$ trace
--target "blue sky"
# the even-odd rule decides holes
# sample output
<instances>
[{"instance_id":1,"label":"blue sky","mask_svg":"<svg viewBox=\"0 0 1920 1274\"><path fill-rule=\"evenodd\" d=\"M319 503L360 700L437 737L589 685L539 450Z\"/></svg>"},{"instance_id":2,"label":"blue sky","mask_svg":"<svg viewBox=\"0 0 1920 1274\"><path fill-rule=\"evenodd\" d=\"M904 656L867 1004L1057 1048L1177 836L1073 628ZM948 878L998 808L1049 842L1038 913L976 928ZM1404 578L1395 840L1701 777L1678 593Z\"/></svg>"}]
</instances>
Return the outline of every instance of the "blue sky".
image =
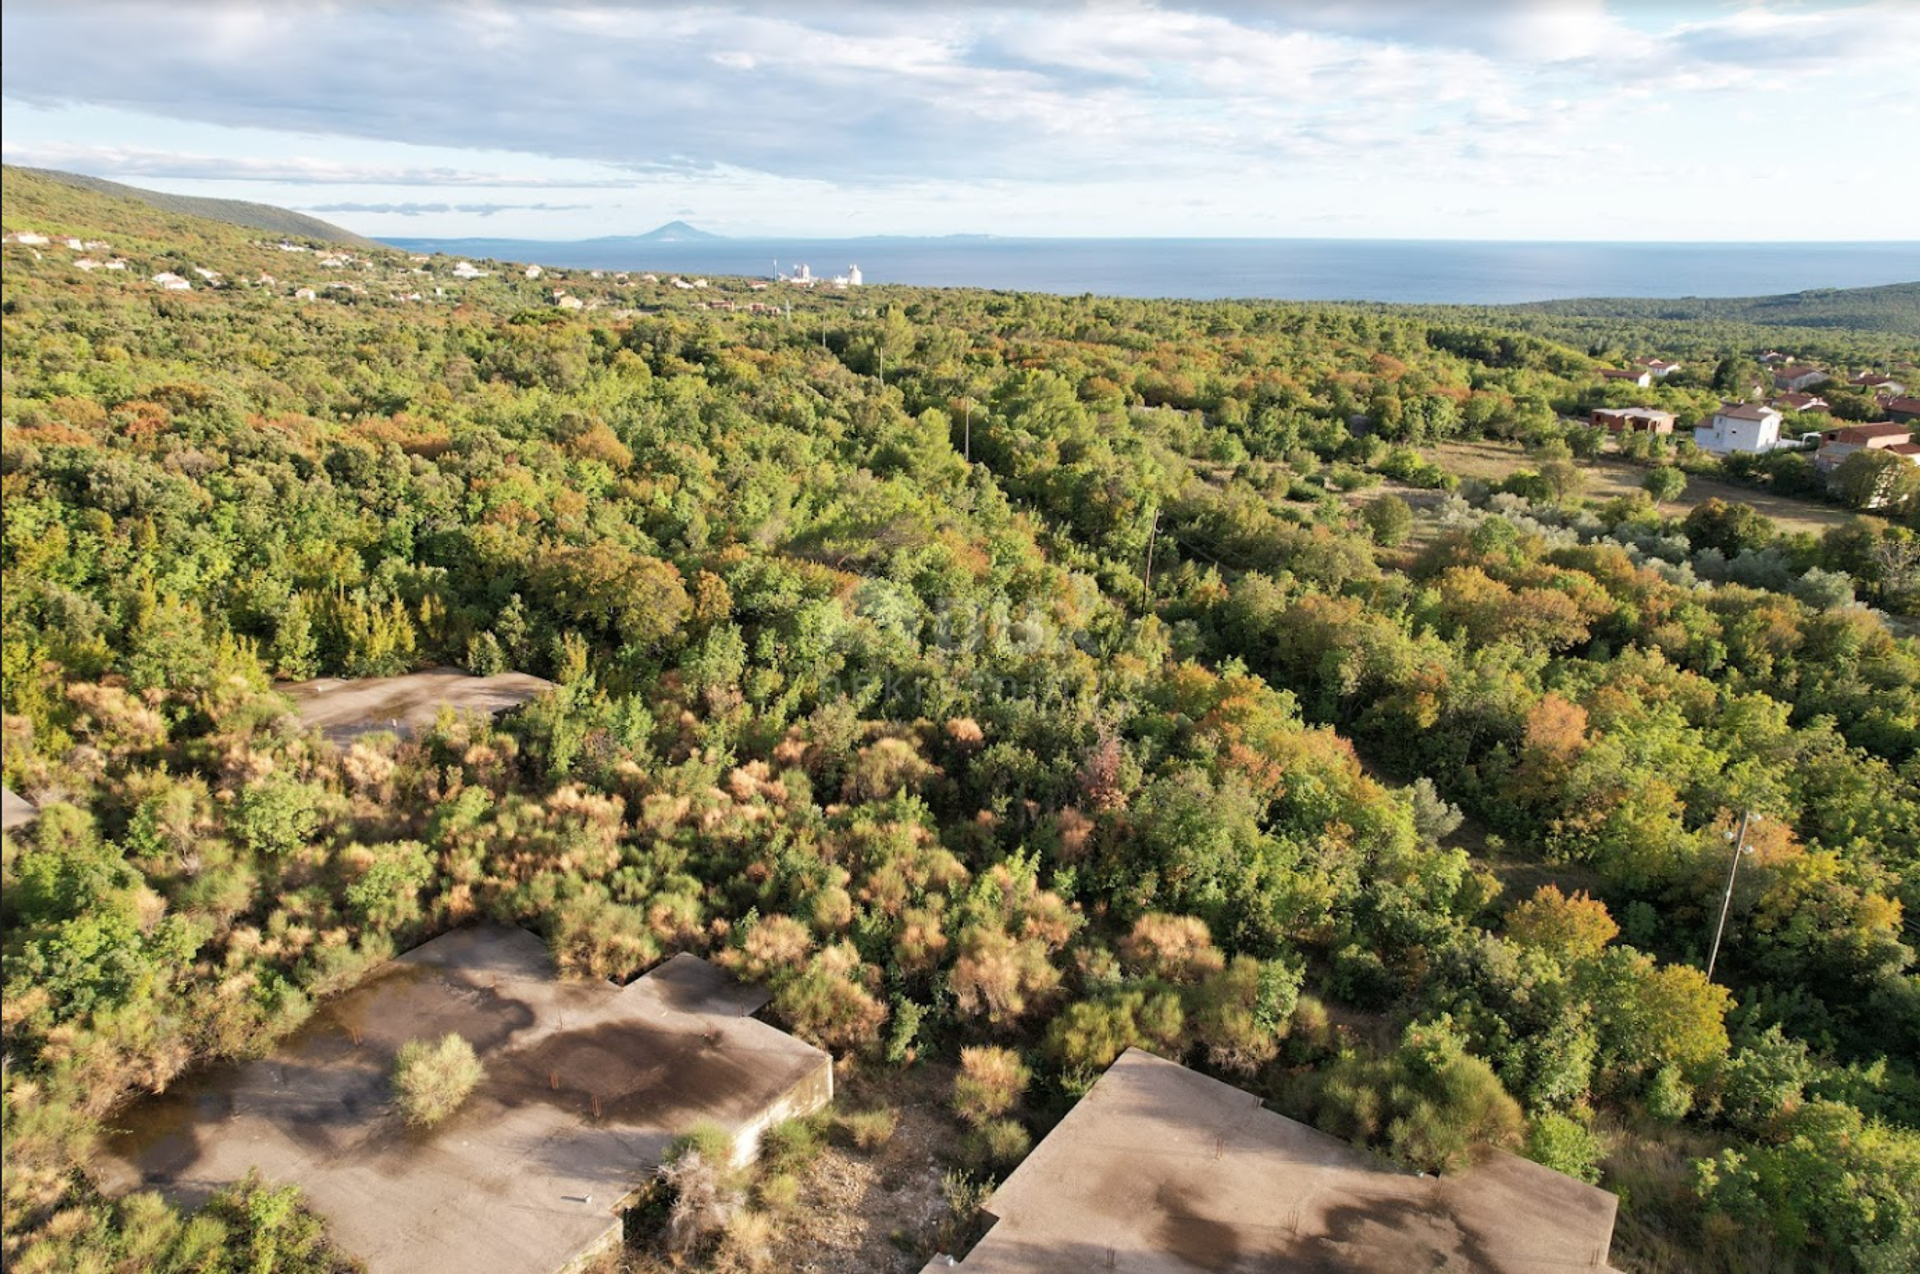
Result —
<instances>
[{"instance_id":1,"label":"blue sky","mask_svg":"<svg viewBox=\"0 0 1920 1274\"><path fill-rule=\"evenodd\" d=\"M731 235L947 234L1714 240L1913 239L1920 235L1920 169L1905 138L1920 136L1920 4L1587 0L1347 0L902 5L850 0L834 4L436 3L7 1L0 134L7 162L66 168L180 193L250 199L299 208L370 235L571 238L641 232L674 217Z\"/></svg>"}]
</instances>

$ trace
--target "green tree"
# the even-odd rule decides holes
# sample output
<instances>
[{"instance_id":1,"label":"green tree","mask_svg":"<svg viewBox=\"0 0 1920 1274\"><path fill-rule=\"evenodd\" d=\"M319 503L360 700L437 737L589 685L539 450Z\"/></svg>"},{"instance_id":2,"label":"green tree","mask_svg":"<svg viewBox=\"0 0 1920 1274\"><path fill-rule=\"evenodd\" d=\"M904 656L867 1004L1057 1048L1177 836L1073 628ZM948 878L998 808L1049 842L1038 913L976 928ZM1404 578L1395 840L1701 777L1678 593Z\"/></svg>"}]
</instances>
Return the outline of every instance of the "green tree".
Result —
<instances>
[{"instance_id":1,"label":"green tree","mask_svg":"<svg viewBox=\"0 0 1920 1274\"><path fill-rule=\"evenodd\" d=\"M1686 490L1687 480L1684 472L1672 466L1664 466L1649 471L1643 479L1642 485L1658 506L1676 499Z\"/></svg>"},{"instance_id":2,"label":"green tree","mask_svg":"<svg viewBox=\"0 0 1920 1274\"><path fill-rule=\"evenodd\" d=\"M1362 511L1362 517L1376 542L1384 546L1393 547L1404 543L1411 531L1413 523L1413 513L1408 503L1397 495L1386 494L1368 503Z\"/></svg>"}]
</instances>

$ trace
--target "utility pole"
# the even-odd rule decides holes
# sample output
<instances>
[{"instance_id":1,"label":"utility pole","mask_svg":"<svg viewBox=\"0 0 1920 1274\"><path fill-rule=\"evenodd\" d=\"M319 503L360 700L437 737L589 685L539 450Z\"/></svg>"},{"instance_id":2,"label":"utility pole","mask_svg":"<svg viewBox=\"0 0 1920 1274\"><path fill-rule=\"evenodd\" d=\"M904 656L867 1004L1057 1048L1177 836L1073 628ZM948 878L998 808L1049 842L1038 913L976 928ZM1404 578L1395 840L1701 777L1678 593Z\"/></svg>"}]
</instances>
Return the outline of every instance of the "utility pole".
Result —
<instances>
[{"instance_id":1,"label":"utility pole","mask_svg":"<svg viewBox=\"0 0 1920 1274\"><path fill-rule=\"evenodd\" d=\"M1735 846L1721 908L1711 948L1706 974L1708 981L1712 981L1726 921L1728 916L1734 884L1741 859L1747 851L1745 842L1749 825L1756 817L1749 811L1743 812L1736 836L1729 838L1734 840Z\"/></svg>"},{"instance_id":2,"label":"utility pole","mask_svg":"<svg viewBox=\"0 0 1920 1274\"><path fill-rule=\"evenodd\" d=\"M1146 560L1144 584L1147 592L1149 608L1153 605L1152 577L1154 549L1157 538L1157 528L1160 512L1156 506L1152 520Z\"/></svg>"}]
</instances>

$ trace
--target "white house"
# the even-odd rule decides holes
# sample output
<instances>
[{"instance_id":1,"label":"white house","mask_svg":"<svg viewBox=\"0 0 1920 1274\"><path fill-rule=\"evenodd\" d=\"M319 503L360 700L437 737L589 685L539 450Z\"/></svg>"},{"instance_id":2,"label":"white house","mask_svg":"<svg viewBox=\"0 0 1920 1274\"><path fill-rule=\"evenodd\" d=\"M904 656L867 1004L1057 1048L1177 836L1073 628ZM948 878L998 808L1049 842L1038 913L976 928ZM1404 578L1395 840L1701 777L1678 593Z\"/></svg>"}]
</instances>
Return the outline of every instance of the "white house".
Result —
<instances>
[{"instance_id":1,"label":"white house","mask_svg":"<svg viewBox=\"0 0 1920 1274\"><path fill-rule=\"evenodd\" d=\"M525 272L525 277L529 279L539 279L544 272L540 266L535 263L526 267Z\"/></svg>"},{"instance_id":2,"label":"white house","mask_svg":"<svg viewBox=\"0 0 1920 1274\"><path fill-rule=\"evenodd\" d=\"M863 280L862 272L858 264L853 264L849 266L847 278L849 285L855 287L862 286Z\"/></svg>"},{"instance_id":3,"label":"white house","mask_svg":"<svg viewBox=\"0 0 1920 1274\"><path fill-rule=\"evenodd\" d=\"M1600 373L1603 380L1629 383L1641 388L1651 387L1653 376L1651 372L1645 369L1633 370L1602 369Z\"/></svg>"},{"instance_id":4,"label":"white house","mask_svg":"<svg viewBox=\"0 0 1920 1274\"><path fill-rule=\"evenodd\" d=\"M453 265L451 273L456 277L463 279L470 279L486 277L489 272L478 269L469 262L462 260Z\"/></svg>"},{"instance_id":5,"label":"white house","mask_svg":"<svg viewBox=\"0 0 1920 1274\"><path fill-rule=\"evenodd\" d=\"M50 240L46 235L30 231L19 231L6 236L9 241L28 246L44 246L49 244Z\"/></svg>"},{"instance_id":6,"label":"white house","mask_svg":"<svg viewBox=\"0 0 1920 1274\"><path fill-rule=\"evenodd\" d=\"M1663 379L1682 368L1682 364L1658 358L1648 358L1638 360L1638 365L1645 368L1655 379Z\"/></svg>"},{"instance_id":7,"label":"white house","mask_svg":"<svg viewBox=\"0 0 1920 1274\"><path fill-rule=\"evenodd\" d=\"M178 290L182 291L191 290L191 284L187 279L172 272L161 272L151 277L151 282L167 290Z\"/></svg>"},{"instance_id":8,"label":"white house","mask_svg":"<svg viewBox=\"0 0 1920 1274\"><path fill-rule=\"evenodd\" d=\"M1907 387L1886 375L1869 372L1863 372L1852 377L1849 383L1854 386L1897 397L1905 393Z\"/></svg>"},{"instance_id":9,"label":"white house","mask_svg":"<svg viewBox=\"0 0 1920 1274\"><path fill-rule=\"evenodd\" d=\"M1783 415L1774 408L1750 403L1726 404L1715 413L1708 426L1695 428L1694 443L1703 450L1715 453L1765 453L1781 446L1780 431Z\"/></svg>"},{"instance_id":10,"label":"white house","mask_svg":"<svg viewBox=\"0 0 1920 1274\"><path fill-rule=\"evenodd\" d=\"M1803 391L1830 380L1828 374L1812 366L1801 364L1796 364L1780 368L1774 375L1775 387L1782 390Z\"/></svg>"}]
</instances>

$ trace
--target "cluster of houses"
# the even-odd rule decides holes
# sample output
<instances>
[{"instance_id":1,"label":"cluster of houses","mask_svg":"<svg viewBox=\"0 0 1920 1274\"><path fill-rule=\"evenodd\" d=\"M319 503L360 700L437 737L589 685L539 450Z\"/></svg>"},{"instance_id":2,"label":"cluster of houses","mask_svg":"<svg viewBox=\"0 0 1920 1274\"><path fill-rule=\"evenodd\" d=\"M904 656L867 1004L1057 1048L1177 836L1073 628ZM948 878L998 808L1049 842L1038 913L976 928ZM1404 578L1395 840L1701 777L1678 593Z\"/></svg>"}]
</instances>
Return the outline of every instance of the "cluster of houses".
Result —
<instances>
[{"instance_id":1,"label":"cluster of houses","mask_svg":"<svg viewBox=\"0 0 1920 1274\"><path fill-rule=\"evenodd\" d=\"M1779 450L1814 451L1813 463L1819 473L1830 480L1847 458L1863 450L1883 451L1920 466L1920 445L1912 436L1920 418L1920 397L1907 396L1907 386L1882 372L1862 371L1845 382L1854 390L1871 393L1886 419L1872 422L1834 424L1825 430L1798 432L1789 428L1788 421L1803 412L1829 410L1830 403L1813 391L1834 380L1829 372L1770 350L1759 360L1771 370L1773 392L1766 401L1725 401L1706 422L1695 427L1691 439L1698 448L1713 455L1764 454ZM1673 412L1646 406L1601 407L1591 412L1590 423L1615 435L1641 433L1672 436L1677 422ZM1638 360L1631 368L1601 370L1603 381L1632 383L1644 388L1678 370L1679 364L1656 358Z\"/></svg>"}]
</instances>

